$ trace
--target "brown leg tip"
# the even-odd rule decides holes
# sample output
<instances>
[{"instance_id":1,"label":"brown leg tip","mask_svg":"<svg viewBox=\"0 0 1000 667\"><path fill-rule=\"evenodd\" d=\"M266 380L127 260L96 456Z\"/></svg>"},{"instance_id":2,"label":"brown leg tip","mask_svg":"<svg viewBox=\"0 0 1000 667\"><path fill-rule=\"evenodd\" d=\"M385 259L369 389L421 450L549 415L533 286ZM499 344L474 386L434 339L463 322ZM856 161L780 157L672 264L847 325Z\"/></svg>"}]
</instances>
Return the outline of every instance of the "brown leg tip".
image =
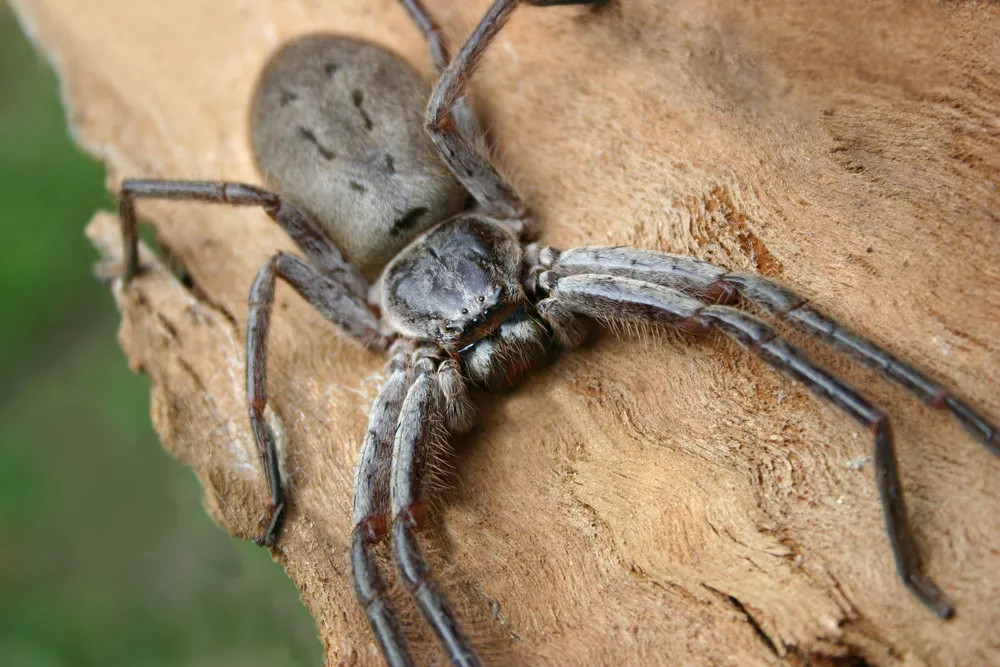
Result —
<instances>
[{"instance_id":1,"label":"brown leg tip","mask_svg":"<svg viewBox=\"0 0 1000 667\"><path fill-rule=\"evenodd\" d=\"M907 586L914 595L934 612L941 620L948 620L954 617L955 612L954 605L951 601L937 586L934 582L922 574L917 573L903 579Z\"/></svg>"},{"instance_id":2,"label":"brown leg tip","mask_svg":"<svg viewBox=\"0 0 1000 667\"><path fill-rule=\"evenodd\" d=\"M387 534L389 525L389 519L387 515L378 515L369 518L364 521L362 525L365 536L367 542L372 543L379 541Z\"/></svg>"},{"instance_id":3,"label":"brown leg tip","mask_svg":"<svg viewBox=\"0 0 1000 667\"><path fill-rule=\"evenodd\" d=\"M255 538L254 541L257 545L270 548L274 546L280 533L284 517L284 503L269 506L268 511L267 519L261 523L267 523L267 528L264 533Z\"/></svg>"}]
</instances>

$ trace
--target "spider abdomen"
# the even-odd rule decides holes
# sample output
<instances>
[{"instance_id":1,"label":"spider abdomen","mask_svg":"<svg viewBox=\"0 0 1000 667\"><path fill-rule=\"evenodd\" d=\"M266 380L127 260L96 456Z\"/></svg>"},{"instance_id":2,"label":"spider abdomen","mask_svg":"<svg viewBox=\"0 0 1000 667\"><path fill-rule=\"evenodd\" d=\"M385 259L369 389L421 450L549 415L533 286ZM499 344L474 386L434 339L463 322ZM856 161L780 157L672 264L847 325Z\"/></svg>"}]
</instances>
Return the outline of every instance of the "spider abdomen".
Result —
<instances>
[{"instance_id":1,"label":"spider abdomen","mask_svg":"<svg viewBox=\"0 0 1000 667\"><path fill-rule=\"evenodd\" d=\"M301 37L286 44L267 63L256 86L250 116L252 149L259 169L267 183L305 211L360 269L371 275L421 232L457 211L464 204L465 192L438 156L425 131L423 115L429 88L419 74L401 58L378 46L348 37L317 34Z\"/></svg>"}]
</instances>

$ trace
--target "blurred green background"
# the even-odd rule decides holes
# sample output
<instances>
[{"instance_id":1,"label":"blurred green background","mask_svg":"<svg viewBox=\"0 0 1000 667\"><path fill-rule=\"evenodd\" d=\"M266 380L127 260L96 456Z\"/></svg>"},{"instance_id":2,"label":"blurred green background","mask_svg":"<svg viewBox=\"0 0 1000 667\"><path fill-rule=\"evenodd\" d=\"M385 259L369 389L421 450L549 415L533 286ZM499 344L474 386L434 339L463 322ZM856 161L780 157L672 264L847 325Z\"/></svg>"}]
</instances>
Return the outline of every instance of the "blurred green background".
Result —
<instances>
[{"instance_id":1,"label":"blurred green background","mask_svg":"<svg viewBox=\"0 0 1000 667\"><path fill-rule=\"evenodd\" d=\"M322 652L313 623L289 580L263 549L228 537L201 508L201 490L193 475L164 453L150 425L148 379L131 374L115 339L118 317L107 290L91 277L95 256L82 231L95 209L111 206L102 168L77 150L68 135L53 73L26 40L6 3L0 5L0 301L0 578L0 666L97 665L293 665L321 663Z\"/></svg>"}]
</instances>

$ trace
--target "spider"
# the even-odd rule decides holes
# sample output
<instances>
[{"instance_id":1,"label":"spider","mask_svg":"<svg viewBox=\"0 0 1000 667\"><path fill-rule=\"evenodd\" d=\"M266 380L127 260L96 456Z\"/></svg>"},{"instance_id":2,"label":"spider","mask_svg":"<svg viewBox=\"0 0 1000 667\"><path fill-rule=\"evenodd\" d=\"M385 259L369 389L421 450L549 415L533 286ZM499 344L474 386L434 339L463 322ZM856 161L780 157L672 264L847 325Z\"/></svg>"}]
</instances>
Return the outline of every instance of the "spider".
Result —
<instances>
[{"instance_id":1,"label":"spider","mask_svg":"<svg viewBox=\"0 0 1000 667\"><path fill-rule=\"evenodd\" d=\"M443 432L464 432L475 422L468 386L502 387L514 384L558 350L579 344L589 321L653 323L693 334L719 333L740 343L778 371L798 380L872 432L877 483L899 575L911 593L943 619L953 616L953 604L923 572L907 518L888 417L852 388L812 362L761 319L740 308L744 302L813 335L897 382L930 406L948 410L995 454L1000 455L1000 435L992 424L939 383L825 315L788 288L756 274L736 273L692 257L623 247L585 247L562 251L531 242L534 223L523 202L480 147L482 133L464 100L479 61L522 0L495 0L455 58L451 58L438 26L418 0L402 2L427 39L439 76L422 115L426 92L422 78L399 57L375 45L342 36L309 35L285 44L270 60L259 79L251 110L251 141L259 169L272 189L231 182L125 180L120 203L126 283L139 272L135 202L143 198L184 199L260 207L289 234L308 260L279 251L259 271L250 289L247 334L247 394L250 420L271 497L259 543L271 547L280 535L286 503L273 431L264 417L267 401L266 347L277 278L286 281L322 314L369 348L388 353L388 378L373 404L356 474L350 561L356 596L390 665L413 664L374 549L378 541L390 536L401 579L455 665L477 665L480 661L423 556L418 531L426 523L432 464ZM528 0L531 5L600 4L605 0Z\"/></svg>"}]
</instances>

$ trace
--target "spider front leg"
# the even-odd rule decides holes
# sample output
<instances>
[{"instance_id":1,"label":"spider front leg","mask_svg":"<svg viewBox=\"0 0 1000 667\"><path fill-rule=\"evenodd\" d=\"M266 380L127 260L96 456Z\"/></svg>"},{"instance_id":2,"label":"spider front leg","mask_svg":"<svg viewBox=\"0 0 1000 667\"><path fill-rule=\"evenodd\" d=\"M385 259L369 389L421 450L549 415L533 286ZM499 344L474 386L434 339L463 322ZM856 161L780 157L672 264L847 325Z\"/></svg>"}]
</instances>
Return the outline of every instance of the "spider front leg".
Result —
<instances>
[{"instance_id":1,"label":"spider front leg","mask_svg":"<svg viewBox=\"0 0 1000 667\"><path fill-rule=\"evenodd\" d=\"M460 51L448 65L435 86L427 108L426 129L444 161L466 189L488 213L504 221L518 236L525 233L527 211L525 205L512 186L497 170L473 142L474 137L463 133L452 113L467 95L470 82L484 54L497 35L523 0L496 0L481 20ZM603 4L606 0L536 0L530 3L539 6L559 4ZM427 16L415 1L403 1L420 24L420 16Z\"/></svg>"},{"instance_id":2,"label":"spider front leg","mask_svg":"<svg viewBox=\"0 0 1000 667\"><path fill-rule=\"evenodd\" d=\"M965 429L984 444L994 454L1000 457L1000 431L967 403L956 396L941 384L808 304L807 300L774 281L753 274L733 273L723 277L722 282L736 289L742 297L761 306L775 317L816 336L836 348L847 353L868 367L878 371L918 397L924 404L934 408L949 410Z\"/></svg>"},{"instance_id":3,"label":"spider front leg","mask_svg":"<svg viewBox=\"0 0 1000 667\"><path fill-rule=\"evenodd\" d=\"M538 311L549 320L554 310L564 319L567 312L602 320L634 320L676 327L686 332L703 334L715 330L739 342L775 369L803 383L810 391L839 408L874 434L874 466L887 528L899 575L911 593L944 619L953 616L953 605L933 582L923 574L920 560L907 516L888 417L848 385L814 364L799 350L777 337L776 332L752 315L731 307L706 304L675 289L634 279L607 275L583 274L562 277L547 271L539 276L539 285L550 297L538 303Z\"/></svg>"},{"instance_id":4,"label":"spider front leg","mask_svg":"<svg viewBox=\"0 0 1000 667\"><path fill-rule=\"evenodd\" d=\"M136 199L157 199L190 200L239 206L259 206L282 227L320 272L339 281L355 296L363 300L367 297L368 283L359 270L345 260L338 247L312 223L308 217L277 194L256 186L239 183L216 181L132 180L124 180L120 192L120 220L124 251L124 279L127 283L139 272L138 251L138 231L135 203Z\"/></svg>"},{"instance_id":5,"label":"spider front leg","mask_svg":"<svg viewBox=\"0 0 1000 667\"><path fill-rule=\"evenodd\" d=\"M278 252L258 272L249 294L249 312L247 326L247 395L250 421L255 437L261 462L271 495L271 500L263 534L255 540L260 544L269 546L274 544L282 523L285 500L274 434L263 415L268 401L267 386L267 342L274 299L276 278L280 277L287 282L316 309L328 319L342 327L371 349L385 349L390 341L380 332L378 319L370 312L365 304L339 283L321 274L301 259L284 252Z\"/></svg>"}]
</instances>

